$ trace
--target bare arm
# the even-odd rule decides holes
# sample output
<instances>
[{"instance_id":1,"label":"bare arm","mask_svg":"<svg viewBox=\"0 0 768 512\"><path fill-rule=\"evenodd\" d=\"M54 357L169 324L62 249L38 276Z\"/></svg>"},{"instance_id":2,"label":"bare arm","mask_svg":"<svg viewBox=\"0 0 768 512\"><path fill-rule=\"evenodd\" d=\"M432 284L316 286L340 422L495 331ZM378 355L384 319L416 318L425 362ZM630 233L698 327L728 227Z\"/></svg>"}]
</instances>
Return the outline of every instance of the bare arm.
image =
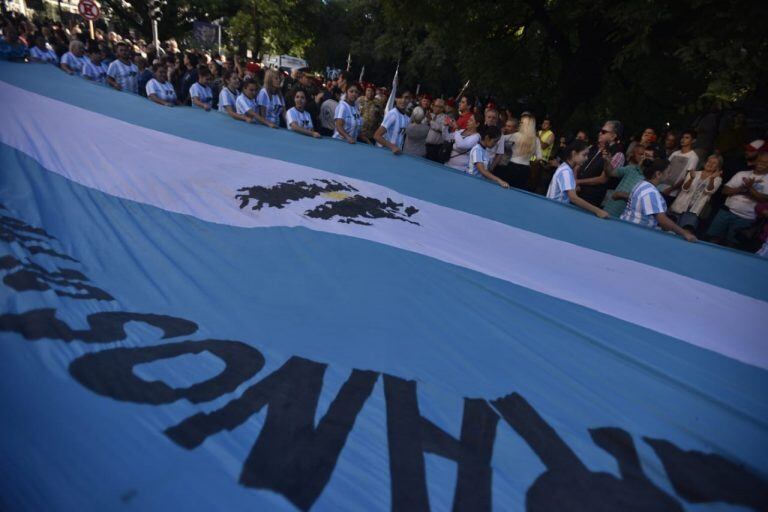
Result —
<instances>
[{"instance_id":1,"label":"bare arm","mask_svg":"<svg viewBox=\"0 0 768 512\"><path fill-rule=\"evenodd\" d=\"M390 149L396 155L402 153L399 147L385 139L386 128L383 126L379 126L376 131L374 135L374 140L381 145Z\"/></svg>"},{"instance_id":2,"label":"bare arm","mask_svg":"<svg viewBox=\"0 0 768 512\"><path fill-rule=\"evenodd\" d=\"M148 99L158 104L165 106L173 107L174 105L172 102L166 101L158 97L158 95L154 93L148 95Z\"/></svg>"},{"instance_id":3,"label":"bare arm","mask_svg":"<svg viewBox=\"0 0 768 512\"><path fill-rule=\"evenodd\" d=\"M667 231L671 231L677 234L685 239L690 242L695 242L697 239L693 234L683 229L679 226L673 221L664 213L659 213L655 215L659 224L663 229Z\"/></svg>"},{"instance_id":4,"label":"bare arm","mask_svg":"<svg viewBox=\"0 0 768 512\"><path fill-rule=\"evenodd\" d=\"M227 114L231 117L237 120L241 120L250 123L254 121L255 118L244 115L237 113L235 109L229 105L225 105L224 108Z\"/></svg>"},{"instance_id":5,"label":"bare arm","mask_svg":"<svg viewBox=\"0 0 768 512\"><path fill-rule=\"evenodd\" d=\"M73 73L74 75L74 71L70 69L68 65L63 63L60 63L60 68L68 74L72 75Z\"/></svg>"},{"instance_id":6,"label":"bare arm","mask_svg":"<svg viewBox=\"0 0 768 512\"><path fill-rule=\"evenodd\" d=\"M335 127L338 132L347 142L351 144L355 144L355 139L350 136L346 131L344 127L344 120L338 117L335 121Z\"/></svg>"},{"instance_id":7,"label":"bare arm","mask_svg":"<svg viewBox=\"0 0 768 512\"><path fill-rule=\"evenodd\" d=\"M302 134L316 138L321 138L321 136L318 132L304 128L297 123L298 122L292 121L289 126L291 130Z\"/></svg>"},{"instance_id":8,"label":"bare arm","mask_svg":"<svg viewBox=\"0 0 768 512\"><path fill-rule=\"evenodd\" d=\"M258 111L254 111L254 118L259 122L271 128L277 128L277 125L266 119L266 107L262 106L258 106Z\"/></svg>"},{"instance_id":9,"label":"bare arm","mask_svg":"<svg viewBox=\"0 0 768 512\"><path fill-rule=\"evenodd\" d=\"M211 107L207 104L201 101L198 97L194 96L191 99L193 105L197 106L205 110L206 111L210 111Z\"/></svg>"},{"instance_id":10,"label":"bare arm","mask_svg":"<svg viewBox=\"0 0 768 512\"><path fill-rule=\"evenodd\" d=\"M117 90L122 90L122 88L118 82L113 78L107 75L106 79L107 83L111 86Z\"/></svg>"},{"instance_id":11,"label":"bare arm","mask_svg":"<svg viewBox=\"0 0 768 512\"><path fill-rule=\"evenodd\" d=\"M609 214L605 211L591 204L578 196L575 190L568 190L568 196L572 204L591 212L600 218L608 218Z\"/></svg>"},{"instance_id":12,"label":"bare arm","mask_svg":"<svg viewBox=\"0 0 768 512\"><path fill-rule=\"evenodd\" d=\"M504 188L508 188L511 186L507 182L497 177L487 170L484 163L479 162L475 164L477 169L481 174L481 175L487 179L496 183Z\"/></svg>"}]
</instances>

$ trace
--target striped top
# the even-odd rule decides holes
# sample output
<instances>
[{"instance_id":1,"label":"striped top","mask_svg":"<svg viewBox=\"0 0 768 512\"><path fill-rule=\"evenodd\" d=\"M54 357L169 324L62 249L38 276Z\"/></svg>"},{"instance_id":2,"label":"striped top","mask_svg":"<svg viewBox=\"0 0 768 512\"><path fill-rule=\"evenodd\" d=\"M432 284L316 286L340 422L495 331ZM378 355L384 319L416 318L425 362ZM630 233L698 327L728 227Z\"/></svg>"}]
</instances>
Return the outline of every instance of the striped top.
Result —
<instances>
[{"instance_id":1,"label":"striped top","mask_svg":"<svg viewBox=\"0 0 768 512\"><path fill-rule=\"evenodd\" d=\"M658 224L656 217L657 214L666 212L667 207L664 199L661 194L655 186L647 181L640 181L633 189L630 195L629 200L623 214L620 219L651 228L655 228Z\"/></svg>"}]
</instances>

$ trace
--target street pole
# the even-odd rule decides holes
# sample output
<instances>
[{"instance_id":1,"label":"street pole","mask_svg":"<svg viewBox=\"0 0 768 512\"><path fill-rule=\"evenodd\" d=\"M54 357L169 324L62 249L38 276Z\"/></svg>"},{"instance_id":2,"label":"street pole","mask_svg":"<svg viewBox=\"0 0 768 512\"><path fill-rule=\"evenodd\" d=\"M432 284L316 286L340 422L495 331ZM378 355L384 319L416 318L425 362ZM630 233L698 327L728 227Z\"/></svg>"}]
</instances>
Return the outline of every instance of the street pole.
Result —
<instances>
[{"instance_id":1,"label":"street pole","mask_svg":"<svg viewBox=\"0 0 768 512\"><path fill-rule=\"evenodd\" d=\"M222 54L222 28L220 24L218 24L218 52L221 57Z\"/></svg>"},{"instance_id":2,"label":"street pole","mask_svg":"<svg viewBox=\"0 0 768 512\"><path fill-rule=\"evenodd\" d=\"M160 44L159 40L158 21L155 19L152 20L153 39L153 43L155 47L156 51L156 52L159 56L160 53Z\"/></svg>"}]
</instances>

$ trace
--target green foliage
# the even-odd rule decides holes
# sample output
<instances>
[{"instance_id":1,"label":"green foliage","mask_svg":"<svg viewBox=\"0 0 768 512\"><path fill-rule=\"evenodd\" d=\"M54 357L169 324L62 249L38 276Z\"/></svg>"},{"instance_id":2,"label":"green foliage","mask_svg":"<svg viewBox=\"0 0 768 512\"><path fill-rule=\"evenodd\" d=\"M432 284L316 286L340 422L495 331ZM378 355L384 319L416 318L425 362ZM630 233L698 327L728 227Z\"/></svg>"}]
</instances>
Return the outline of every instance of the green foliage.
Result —
<instances>
[{"instance_id":1,"label":"green foliage","mask_svg":"<svg viewBox=\"0 0 768 512\"><path fill-rule=\"evenodd\" d=\"M225 32L240 51L248 48L257 53L289 53L306 58L317 70L329 65L344 68L350 52L355 76L365 64L367 79L388 85L399 60L402 83L449 96L454 95L467 79L476 94L491 95L518 111L524 108L551 115L560 128L586 127L606 116L632 120L639 126L667 121L680 125L715 101L730 103L748 100L768 91L768 39L764 34L764 6L758 2L735 0L725 5L719 0L625 0L619 3L607 0L476 0L469 2L382 0L234 0L170 0L160 31L176 35L188 30L191 20L225 17L229 25ZM145 23L146 0L105 0L126 23Z\"/></svg>"}]
</instances>

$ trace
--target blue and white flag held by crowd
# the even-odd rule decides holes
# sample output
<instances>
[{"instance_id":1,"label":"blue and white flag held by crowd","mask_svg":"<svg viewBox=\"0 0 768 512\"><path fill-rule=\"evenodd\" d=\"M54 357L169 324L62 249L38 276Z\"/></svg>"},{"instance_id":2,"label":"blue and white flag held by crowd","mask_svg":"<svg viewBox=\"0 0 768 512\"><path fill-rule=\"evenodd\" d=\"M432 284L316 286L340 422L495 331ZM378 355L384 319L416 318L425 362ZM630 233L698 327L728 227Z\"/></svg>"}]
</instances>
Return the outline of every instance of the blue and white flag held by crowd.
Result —
<instances>
[{"instance_id":1,"label":"blue and white flag held by crowd","mask_svg":"<svg viewBox=\"0 0 768 512\"><path fill-rule=\"evenodd\" d=\"M183 108L171 109L61 73L53 67L0 63L0 306L1 508L8 510L84 511L129 508L137 510L574 510L768 510L768 351L765 324L768 312L768 273L765 260L614 221L603 221L575 209L372 147L321 140L235 121L224 115Z\"/></svg>"}]
</instances>

